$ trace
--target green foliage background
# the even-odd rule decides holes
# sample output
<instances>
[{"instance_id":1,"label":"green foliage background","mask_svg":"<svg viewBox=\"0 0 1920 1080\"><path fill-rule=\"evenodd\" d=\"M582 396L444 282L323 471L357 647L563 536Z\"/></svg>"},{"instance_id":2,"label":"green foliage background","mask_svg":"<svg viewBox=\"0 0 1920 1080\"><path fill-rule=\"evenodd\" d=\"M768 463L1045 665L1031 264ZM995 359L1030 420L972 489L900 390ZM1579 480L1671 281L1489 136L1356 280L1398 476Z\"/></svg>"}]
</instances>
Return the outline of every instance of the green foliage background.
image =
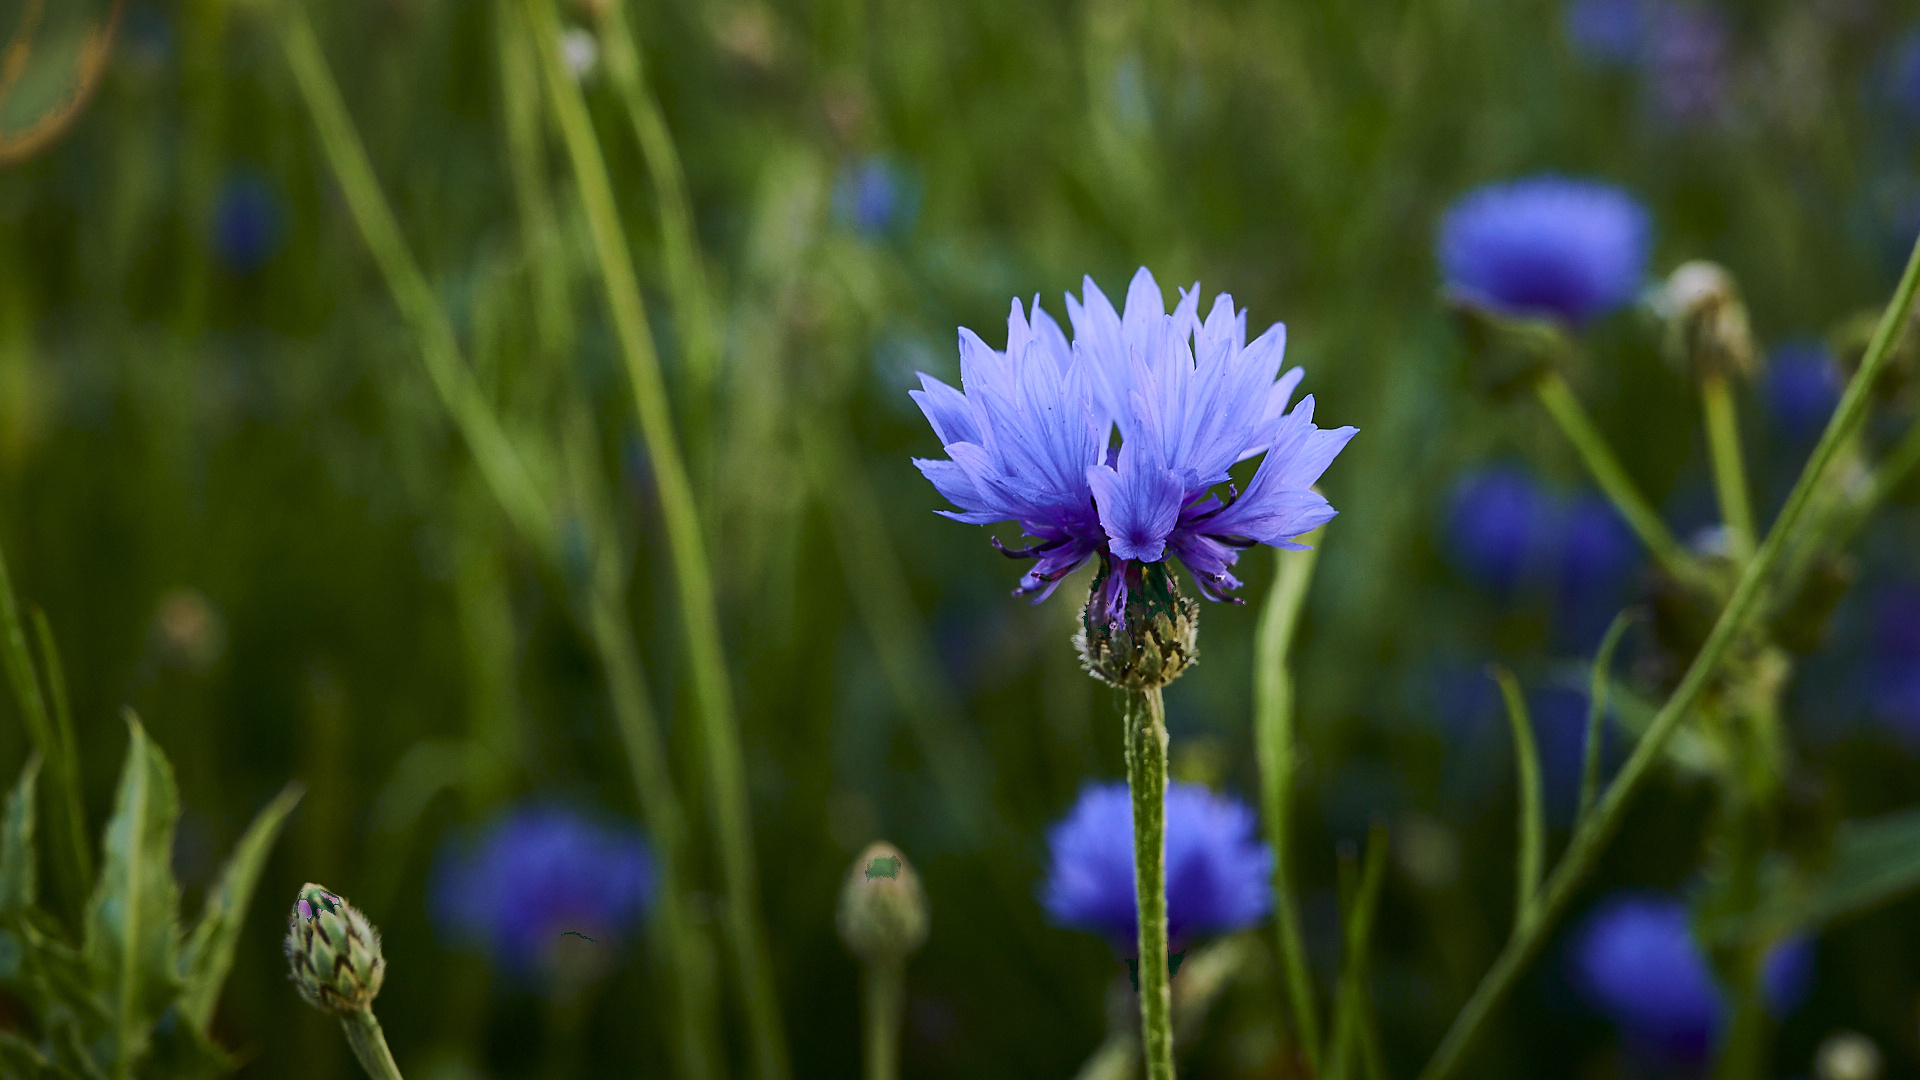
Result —
<instances>
[{"instance_id":1,"label":"green foliage background","mask_svg":"<svg viewBox=\"0 0 1920 1080\"><path fill-rule=\"evenodd\" d=\"M1890 52L1917 14L1886 2L1730 4L1725 115L1704 125L1663 119L1638 73L1581 63L1565 41L1559 4L1434 2L674 3L628 12L686 173L724 345L714 394L689 389L646 171L603 72L584 79L649 304L706 525L745 749L764 912L797 1076L849 1076L857 1051L856 971L831 928L836 887L859 846L884 835L926 876L934 932L909 973L909 1076L1069 1076L1102 1035L1103 992L1119 965L1100 942L1046 925L1034 899L1046 827L1086 780L1120 775L1116 714L1067 646L1079 582L1035 608L1005 596L1018 570L951 521L907 459L938 448L905 393L914 369L956 379L955 326L997 342L1009 297L1039 294L1053 312L1086 273L1117 297L1134 267L1232 292L1257 326L1283 319L1324 422L1362 428L1323 485L1342 515L1327 533L1297 667L1306 750L1299 871L1321 976L1334 972L1333 849L1374 819L1459 849L1460 873L1441 887L1388 874L1373 983L1392 1074L1416 1070L1499 943L1511 901L1511 765L1452 747L1422 686L1435 662L1501 660L1542 686L1568 663L1541 602L1500 603L1468 586L1443 560L1447 487L1471 463L1516 456L1571 487L1579 465L1536 409L1476 398L1440 301L1430 239L1445 204L1476 183L1545 169L1625 183L1654 209L1658 270L1708 256L1738 275L1762 343L1823 332L1884 301L1911 232L1916 135L1885 93ZM515 538L447 417L334 181L275 34L274 0L132 4L98 93L57 145L0 173L0 535L18 591L47 610L72 683L90 820L104 820L131 704L175 764L185 814L175 860L192 905L244 824L292 776L310 792L269 864L214 1030L258 1078L351 1076L337 1031L295 998L278 955L281 900L312 879L350 896L383 928L391 970L379 1013L407 1075L533 1076L551 1048L554 1017L435 936L425 899L436 848L452 829L531 793L634 817L637 808L593 650L568 614L565 587ZM619 548L637 567L624 597L694 828L696 888L719 890L667 546L566 155L550 133L530 166L552 190L577 336L556 367L543 366L506 126L495 2L365 0L307 5L385 191L483 386L514 437L583 439L607 482ZM1815 1042L1839 1025L1872 1033L1898 1076L1920 1072L1920 943L1911 902L1829 933L1813 1000L1783 1026L1774 1073L1804 1073ZM1657 331L1631 313L1596 328L1579 389L1645 490L1684 516L1708 476L1690 387L1659 361ZM1258 609L1213 605L1203 613L1202 664L1168 692L1177 772L1252 794L1250 642ZM1835 818L1878 814L1912 802L1920 766L1882 731L1855 725L1858 698L1793 697L1798 760ZM1611 1034L1575 1006L1550 948L1471 1067L1482 1076L1620 1072ZM1594 885L1677 887L1700 862L1705 792L1677 775L1642 800ZM589 1010L580 1075L661 1074L667 1059L648 947L635 944ZM1190 1067L1194 1076L1282 1076L1277 985L1264 967L1228 995ZM257 176L276 199L280 243L257 272L223 266L211 244L221 193L233 175ZM1841 672L1875 584L1917 572L1910 491L1861 542L1864 573L1819 671ZM870 157L894 169L904 209L888 231L859 230L836 191ZM1749 396L1750 467L1768 513L1798 464ZM26 759L23 728L0 723L0 775ZM1272 559L1254 553L1247 596L1264 596ZM586 524L562 555L589 559Z\"/></svg>"}]
</instances>

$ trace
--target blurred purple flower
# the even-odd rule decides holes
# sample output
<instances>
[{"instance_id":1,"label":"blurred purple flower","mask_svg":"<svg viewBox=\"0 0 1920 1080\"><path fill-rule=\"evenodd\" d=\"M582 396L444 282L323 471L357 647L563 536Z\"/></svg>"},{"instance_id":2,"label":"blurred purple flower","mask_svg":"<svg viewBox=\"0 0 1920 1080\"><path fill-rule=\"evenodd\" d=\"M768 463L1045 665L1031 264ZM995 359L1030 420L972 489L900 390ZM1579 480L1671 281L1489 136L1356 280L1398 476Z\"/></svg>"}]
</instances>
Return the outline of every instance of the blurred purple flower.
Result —
<instances>
[{"instance_id":1,"label":"blurred purple flower","mask_svg":"<svg viewBox=\"0 0 1920 1080\"><path fill-rule=\"evenodd\" d=\"M912 215L912 203L905 180L899 169L885 159L875 156L844 167L835 183L833 201L835 216L869 237L878 237L905 227Z\"/></svg>"},{"instance_id":2,"label":"blurred purple flower","mask_svg":"<svg viewBox=\"0 0 1920 1080\"><path fill-rule=\"evenodd\" d=\"M1909 745L1920 747L1920 589L1901 581L1883 586L1873 603L1871 644L1868 651L1868 684L1871 706L1875 719L1887 725Z\"/></svg>"},{"instance_id":3,"label":"blurred purple flower","mask_svg":"<svg viewBox=\"0 0 1920 1080\"><path fill-rule=\"evenodd\" d=\"M1256 816L1245 803L1197 784L1171 783L1166 790L1166 883L1169 942L1176 951L1201 937L1238 930L1262 920L1271 911L1273 853L1259 838ZM1085 785L1069 814L1049 830L1050 864L1040 899L1050 918L1061 925L1102 935L1124 955L1136 955L1138 930L1135 892L1131 796L1124 782Z\"/></svg>"},{"instance_id":4,"label":"blurred purple flower","mask_svg":"<svg viewBox=\"0 0 1920 1080\"><path fill-rule=\"evenodd\" d=\"M1640 57L1648 18L1648 0L1573 0L1564 12L1564 28L1569 41L1577 52L1589 60L1612 64L1631 64Z\"/></svg>"},{"instance_id":5,"label":"blurred purple flower","mask_svg":"<svg viewBox=\"0 0 1920 1080\"><path fill-rule=\"evenodd\" d=\"M1573 983L1591 1005L1616 1025L1629 1052L1655 1066L1690 1071L1708 1062L1727 1017L1728 1005L1706 959L1693 937L1686 905L1678 898L1651 892L1617 892L1603 898L1574 933L1570 950ZM1776 945L1765 961L1761 982L1768 1010L1777 1016L1790 1012L1804 1000L1812 977L1812 941L1795 937Z\"/></svg>"},{"instance_id":6,"label":"blurred purple flower","mask_svg":"<svg viewBox=\"0 0 1920 1080\"><path fill-rule=\"evenodd\" d=\"M217 259L229 270L244 274L259 270L278 251L282 235L281 207L276 192L264 176L252 171L240 171L228 176L217 195L212 222L212 246Z\"/></svg>"},{"instance_id":7,"label":"blurred purple flower","mask_svg":"<svg viewBox=\"0 0 1920 1080\"><path fill-rule=\"evenodd\" d=\"M1563 511L1559 532L1559 589L1558 624L1563 640L1576 651L1584 653L1596 647L1607 626L1628 600L1627 589L1644 556L1638 539L1610 501L1591 491L1575 496Z\"/></svg>"},{"instance_id":8,"label":"blurred purple flower","mask_svg":"<svg viewBox=\"0 0 1920 1080\"><path fill-rule=\"evenodd\" d=\"M576 933L604 946L619 944L641 922L655 889L655 874L648 848L635 830L601 824L564 808L534 805L517 808L501 816L470 842L450 845L442 852L431 888L432 911L439 926L450 938L478 947L502 970L521 979L548 975L562 938Z\"/></svg>"},{"instance_id":9,"label":"blurred purple flower","mask_svg":"<svg viewBox=\"0 0 1920 1080\"><path fill-rule=\"evenodd\" d=\"M1912 119L1920 121L1920 28L1907 33L1893 51L1888 70L1889 87L1894 103Z\"/></svg>"},{"instance_id":10,"label":"blurred purple flower","mask_svg":"<svg viewBox=\"0 0 1920 1080\"><path fill-rule=\"evenodd\" d=\"M1497 594L1509 594L1542 559L1553 539L1558 509L1553 498L1527 471L1512 465L1497 465L1465 474L1453 487L1447 523L1448 551L1457 568L1472 581Z\"/></svg>"},{"instance_id":11,"label":"blurred purple flower","mask_svg":"<svg viewBox=\"0 0 1920 1080\"><path fill-rule=\"evenodd\" d=\"M1701 4L1663 3L1651 9L1645 37L1646 70L1655 104L1664 117L1681 124L1699 124L1720 118L1725 105L1729 42L1725 19L1717 9Z\"/></svg>"},{"instance_id":12,"label":"blurred purple flower","mask_svg":"<svg viewBox=\"0 0 1920 1080\"><path fill-rule=\"evenodd\" d=\"M1575 327L1631 301L1645 276L1651 229L1648 212L1624 190L1607 184L1548 175L1481 187L1461 198L1446 213L1439 232L1438 255L1448 289L1458 296L1508 314L1551 317Z\"/></svg>"},{"instance_id":13,"label":"blurred purple flower","mask_svg":"<svg viewBox=\"0 0 1920 1080\"><path fill-rule=\"evenodd\" d=\"M1841 373L1829 350L1817 341L1801 340L1783 344L1770 351L1764 386L1764 399L1776 425L1789 438L1803 440L1817 434L1823 428L1837 405L1843 389Z\"/></svg>"},{"instance_id":14,"label":"blurred purple flower","mask_svg":"<svg viewBox=\"0 0 1920 1080\"><path fill-rule=\"evenodd\" d=\"M1208 599L1219 599L1242 584L1229 572L1243 549L1257 543L1296 548L1295 538L1330 520L1336 512L1311 487L1357 429L1322 430L1313 424L1313 397L1286 408L1302 374L1297 367L1279 378L1285 329L1277 324L1248 344L1245 315L1222 293L1204 322L1198 316L1199 290L1184 291L1172 316L1152 275L1143 268L1132 278L1123 318L1088 277L1083 302L1067 297L1075 337L1072 345L1035 299L1030 319L1016 299L1009 316L1007 350L994 351L969 329L959 331L964 393L926 374L914 395L950 458L914 462L957 510L939 512L969 525L1016 521L1036 543L1012 555L1038 559L1016 591L1046 597L1066 574L1096 555L1124 571L1109 574L1095 614L1118 620L1140 565L1178 556ZM1265 454L1244 492L1215 493L1232 465Z\"/></svg>"}]
</instances>

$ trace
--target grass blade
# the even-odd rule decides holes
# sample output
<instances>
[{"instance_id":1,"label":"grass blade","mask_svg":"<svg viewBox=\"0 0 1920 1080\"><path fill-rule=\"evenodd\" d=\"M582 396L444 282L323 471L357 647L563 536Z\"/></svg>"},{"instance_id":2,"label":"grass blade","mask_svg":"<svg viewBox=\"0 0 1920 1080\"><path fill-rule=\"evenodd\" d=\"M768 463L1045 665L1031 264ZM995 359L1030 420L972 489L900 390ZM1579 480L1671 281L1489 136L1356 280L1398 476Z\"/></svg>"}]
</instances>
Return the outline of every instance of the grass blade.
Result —
<instances>
[{"instance_id":1,"label":"grass blade","mask_svg":"<svg viewBox=\"0 0 1920 1080\"><path fill-rule=\"evenodd\" d=\"M1518 841L1514 930L1517 935L1532 923L1535 896L1540 885L1544 856L1544 813L1538 752L1523 692L1510 670L1496 665L1491 673L1499 684L1512 730L1518 788Z\"/></svg>"},{"instance_id":2,"label":"grass blade","mask_svg":"<svg viewBox=\"0 0 1920 1080\"><path fill-rule=\"evenodd\" d=\"M1618 614L1604 635L1593 664L1589 691L1589 709L1586 723L1583 756L1582 778L1576 822L1584 820L1598 795L1605 719L1611 682L1610 672L1615 652L1626 630L1638 613L1630 609Z\"/></svg>"},{"instance_id":3,"label":"grass blade","mask_svg":"<svg viewBox=\"0 0 1920 1080\"><path fill-rule=\"evenodd\" d=\"M1371 828L1357 888L1353 890L1345 913L1342 972L1336 992L1336 1009L1326 1080L1349 1080L1354 1053L1358 1051L1364 1061L1371 1053L1363 1044L1366 1038L1371 929L1380 894L1388 848L1388 836L1385 826L1377 823Z\"/></svg>"},{"instance_id":4,"label":"grass blade","mask_svg":"<svg viewBox=\"0 0 1920 1080\"><path fill-rule=\"evenodd\" d=\"M184 1019L204 1034L211 1020L223 984L232 963L233 954L253 890L285 822L305 792L297 782L289 784L257 814L236 845L214 886L207 892L201 916L185 945L181 961L182 987L178 1007Z\"/></svg>"},{"instance_id":5,"label":"grass blade","mask_svg":"<svg viewBox=\"0 0 1920 1080\"><path fill-rule=\"evenodd\" d=\"M131 1076L134 1063L148 1048L153 1021L169 1006L178 990L178 890L171 872L172 845L178 810L177 791L171 766L130 711L126 717L130 739L111 818L106 826L100 875L87 909L83 955L108 1019L109 1075L118 1080Z\"/></svg>"},{"instance_id":6,"label":"grass blade","mask_svg":"<svg viewBox=\"0 0 1920 1080\"><path fill-rule=\"evenodd\" d=\"M1263 812L1269 844L1274 853L1275 930L1283 975L1297 1039L1309 1064L1317 1071L1320 1065L1319 1023L1297 901L1291 883L1290 811L1295 767L1293 685L1289 656L1318 552L1324 529L1302 539L1310 545L1306 551L1276 550L1276 581L1270 592L1256 637L1254 730L1261 778Z\"/></svg>"},{"instance_id":7,"label":"grass blade","mask_svg":"<svg viewBox=\"0 0 1920 1080\"><path fill-rule=\"evenodd\" d=\"M30 757L6 801L4 816L0 821L0 915L33 907L37 894L37 868L34 843L36 791L42 758L36 753Z\"/></svg>"},{"instance_id":8,"label":"grass blade","mask_svg":"<svg viewBox=\"0 0 1920 1080\"><path fill-rule=\"evenodd\" d=\"M65 740L56 728L29 647L4 558L0 554L0 653L31 741L47 764L55 785L47 794L51 801L50 825L55 839L50 853L54 877L71 925L77 924L92 876L91 859L69 721ZM66 714L66 697L56 655L51 650L51 635L42 636L42 650L47 654L59 713Z\"/></svg>"}]
</instances>

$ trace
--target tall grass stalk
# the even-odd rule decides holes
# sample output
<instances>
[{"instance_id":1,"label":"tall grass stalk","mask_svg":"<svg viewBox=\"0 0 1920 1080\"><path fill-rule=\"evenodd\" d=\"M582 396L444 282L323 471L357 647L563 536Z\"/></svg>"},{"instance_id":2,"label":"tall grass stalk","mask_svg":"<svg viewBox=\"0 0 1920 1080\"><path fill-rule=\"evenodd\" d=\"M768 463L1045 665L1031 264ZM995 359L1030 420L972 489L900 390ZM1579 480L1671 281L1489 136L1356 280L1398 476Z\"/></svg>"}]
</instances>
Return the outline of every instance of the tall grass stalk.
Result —
<instances>
[{"instance_id":1,"label":"tall grass stalk","mask_svg":"<svg viewBox=\"0 0 1920 1080\"><path fill-rule=\"evenodd\" d=\"M1260 771L1263 813L1269 843L1274 853L1275 928L1277 949L1296 1035L1302 1053L1316 1073L1321 1063L1318 1016L1298 906L1292 884L1291 810L1295 769L1293 675L1289 657L1325 529L1303 538L1307 551L1276 550L1276 579L1265 606L1255 642L1255 701L1254 732Z\"/></svg>"},{"instance_id":2,"label":"tall grass stalk","mask_svg":"<svg viewBox=\"0 0 1920 1080\"><path fill-rule=\"evenodd\" d=\"M418 340L429 377L443 405L452 416L489 487L518 534L554 575L563 577L554 514L460 355L453 328L404 242L301 4L291 2L281 7L277 29L299 91L315 123L323 149L350 210L401 311ZM696 1080L722 1075L714 1041L710 950L692 912L685 878L687 828L666 764L665 746L647 702L630 628L603 588L593 590L582 620L599 654L642 812L661 863L661 886L655 912L654 938L662 947L662 975L672 1007L672 1036L683 1076Z\"/></svg>"},{"instance_id":3,"label":"tall grass stalk","mask_svg":"<svg viewBox=\"0 0 1920 1080\"><path fill-rule=\"evenodd\" d=\"M764 928L761 921L744 764L699 514L677 439L648 319L605 162L582 94L561 53L558 17L551 0L525 0L551 108L568 150L595 249L609 309L624 358L666 528L700 720L701 744L708 771L709 800L725 883L726 926L745 1005L756 1075L762 1080L785 1080L790 1070Z\"/></svg>"},{"instance_id":4,"label":"tall grass stalk","mask_svg":"<svg viewBox=\"0 0 1920 1080\"><path fill-rule=\"evenodd\" d=\"M1717 672L1723 658L1765 598L1790 537L1838 450L1864 422L1874 381L1886 363L1920 291L1920 242L1918 238L1896 290L1882 315L1862 361L1755 557L1747 563L1703 646L1590 816L1579 821L1567 848L1539 894L1534 921L1518 928L1472 994L1420 1075L1420 1080L1446 1080L1454 1074L1499 1002L1543 942L1555 918L1594 867L1624 815L1627 805L1663 752L1665 745Z\"/></svg>"}]
</instances>

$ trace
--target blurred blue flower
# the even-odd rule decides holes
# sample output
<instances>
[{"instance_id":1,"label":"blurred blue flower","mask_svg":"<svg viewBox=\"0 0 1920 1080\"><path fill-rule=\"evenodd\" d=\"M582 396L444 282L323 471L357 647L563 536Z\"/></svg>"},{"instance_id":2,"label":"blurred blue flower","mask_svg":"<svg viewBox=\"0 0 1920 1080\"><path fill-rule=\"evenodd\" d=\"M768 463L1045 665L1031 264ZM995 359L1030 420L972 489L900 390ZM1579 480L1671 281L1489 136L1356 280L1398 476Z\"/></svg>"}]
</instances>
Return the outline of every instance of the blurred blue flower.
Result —
<instances>
[{"instance_id":1,"label":"blurred blue flower","mask_svg":"<svg viewBox=\"0 0 1920 1080\"><path fill-rule=\"evenodd\" d=\"M1803 440L1820 433L1837 405L1843 389L1841 373L1830 351L1818 341L1800 340L1783 344L1770 351L1764 386L1764 399L1777 427L1791 439Z\"/></svg>"},{"instance_id":2,"label":"blurred blue flower","mask_svg":"<svg viewBox=\"0 0 1920 1080\"><path fill-rule=\"evenodd\" d=\"M637 831L598 823L570 810L553 806L531 805L508 811L469 842L450 845L442 852L431 888L431 905L437 924L450 938L479 948L504 972L524 979L549 975L564 937L579 935L604 947L617 946L641 921L654 893L655 873L649 851Z\"/></svg>"},{"instance_id":3,"label":"blurred blue flower","mask_svg":"<svg viewBox=\"0 0 1920 1080\"><path fill-rule=\"evenodd\" d=\"M1886 725L1910 745L1920 746L1920 588L1903 582L1892 582L1882 587L1873 602L1871 643L1868 652L1868 691L1874 718Z\"/></svg>"},{"instance_id":4,"label":"blurred blue flower","mask_svg":"<svg viewBox=\"0 0 1920 1080\"><path fill-rule=\"evenodd\" d=\"M1626 595L1645 554L1638 539L1610 501L1591 491L1575 496L1562 512L1558 538L1559 576L1558 628L1567 647L1584 654L1597 646L1608 625L1630 598Z\"/></svg>"},{"instance_id":5,"label":"blurred blue flower","mask_svg":"<svg viewBox=\"0 0 1920 1080\"><path fill-rule=\"evenodd\" d=\"M911 217L912 203L905 180L899 169L882 157L874 156L843 167L835 182L833 201L835 217L869 237L880 237L905 226Z\"/></svg>"},{"instance_id":6,"label":"blurred blue flower","mask_svg":"<svg viewBox=\"0 0 1920 1080\"><path fill-rule=\"evenodd\" d=\"M1448 553L1456 567L1471 580L1496 594L1508 594L1545 556L1556 532L1557 507L1554 498L1526 470L1512 465L1497 465L1467 473L1454 484L1447 521Z\"/></svg>"},{"instance_id":7,"label":"blurred blue flower","mask_svg":"<svg viewBox=\"0 0 1920 1080\"><path fill-rule=\"evenodd\" d=\"M970 330L959 331L964 394L926 374L914 396L951 458L914 462L955 509L942 514L970 525L1016 520L1037 543L1015 554L1039 560L1017 590L1044 598L1067 573L1096 555L1126 572L1109 573L1094 616L1118 620L1139 565L1178 556L1208 599L1219 599L1242 584L1229 572L1243 549L1257 543L1296 548L1295 538L1333 518L1335 511L1311 487L1356 431L1351 427L1323 431L1313 424L1313 397L1286 408L1302 374L1297 367L1279 378L1285 329L1277 324L1248 344L1245 315L1222 293L1204 322L1198 316L1199 290L1184 291L1172 316L1152 275L1143 268L1132 278L1123 318L1088 277L1083 302L1066 298L1076 337L1072 345L1035 299L1030 320L1015 299L1008 322L1008 350L995 352ZM1234 464L1265 454L1244 491L1216 494ZM1109 447L1115 428L1123 437L1117 452Z\"/></svg>"},{"instance_id":8,"label":"blurred blue flower","mask_svg":"<svg viewBox=\"0 0 1920 1080\"><path fill-rule=\"evenodd\" d=\"M1722 114L1725 102L1728 42L1729 36L1724 16L1715 8L1702 4L1663 3L1652 8L1645 40L1647 73L1655 104L1665 118L1685 125L1712 121Z\"/></svg>"},{"instance_id":9,"label":"blurred blue flower","mask_svg":"<svg viewBox=\"0 0 1920 1080\"><path fill-rule=\"evenodd\" d=\"M278 250L282 237L281 209L276 192L264 176L252 171L238 171L226 178L216 198L212 226L212 245L215 256L227 269L244 274L260 269Z\"/></svg>"},{"instance_id":10,"label":"blurred blue flower","mask_svg":"<svg viewBox=\"0 0 1920 1080\"><path fill-rule=\"evenodd\" d=\"M1216 794L1200 784L1172 783L1166 791L1166 882L1169 942L1176 951L1200 937L1238 930L1262 920L1272 909L1273 852L1260 840L1253 810L1237 799ZM1057 924L1101 935L1125 955L1136 955L1138 930L1135 892L1131 796L1124 782L1085 785L1069 814L1049 830L1050 865L1040 901Z\"/></svg>"},{"instance_id":11,"label":"blurred blue flower","mask_svg":"<svg viewBox=\"0 0 1920 1080\"><path fill-rule=\"evenodd\" d=\"M1889 66L1889 90L1894 101L1911 119L1920 120L1920 28L1908 32L1894 49Z\"/></svg>"},{"instance_id":12,"label":"blurred blue flower","mask_svg":"<svg viewBox=\"0 0 1920 1080\"><path fill-rule=\"evenodd\" d=\"M1640 58L1648 16L1647 0L1573 0L1564 12L1564 30L1576 52L1593 61L1614 64L1629 64Z\"/></svg>"},{"instance_id":13,"label":"blurred blue flower","mask_svg":"<svg viewBox=\"0 0 1920 1080\"><path fill-rule=\"evenodd\" d=\"M1573 983L1591 1005L1616 1025L1629 1051L1654 1065L1682 1069L1697 1068L1709 1060L1729 1012L1725 996L1692 934L1687 907L1679 898L1652 892L1617 892L1602 899L1575 932L1570 951ZM1804 1000L1812 975L1812 941L1796 937L1778 944L1765 960L1761 982L1767 1008L1777 1016L1790 1012Z\"/></svg>"},{"instance_id":14,"label":"blurred blue flower","mask_svg":"<svg viewBox=\"0 0 1920 1080\"><path fill-rule=\"evenodd\" d=\"M1646 272L1651 229L1648 212L1625 190L1606 184L1547 175L1481 187L1461 198L1446 213L1439 233L1438 256L1448 288L1456 295L1508 314L1552 317L1576 327L1632 300Z\"/></svg>"}]
</instances>

